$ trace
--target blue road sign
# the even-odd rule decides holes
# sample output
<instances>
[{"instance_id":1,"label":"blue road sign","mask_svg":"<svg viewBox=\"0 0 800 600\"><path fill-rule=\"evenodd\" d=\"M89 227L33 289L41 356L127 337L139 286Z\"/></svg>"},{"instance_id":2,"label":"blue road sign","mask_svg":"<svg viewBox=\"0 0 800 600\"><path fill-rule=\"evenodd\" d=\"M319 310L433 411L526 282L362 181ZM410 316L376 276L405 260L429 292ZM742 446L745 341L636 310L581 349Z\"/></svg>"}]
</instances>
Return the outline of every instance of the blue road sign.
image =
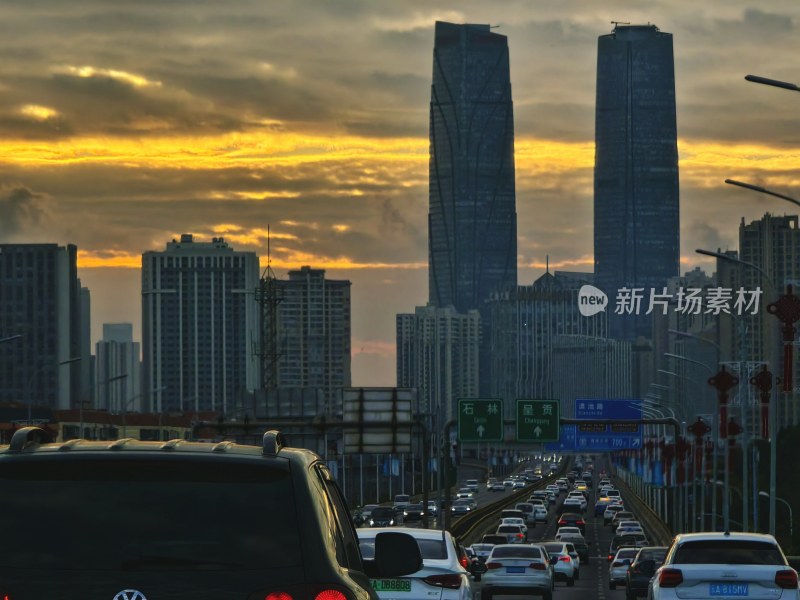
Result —
<instances>
[{"instance_id":1,"label":"blue road sign","mask_svg":"<svg viewBox=\"0 0 800 600\"><path fill-rule=\"evenodd\" d=\"M591 421L603 419L638 420L642 418L642 401L637 399L628 399L614 400L578 398L575 402L575 419L586 419L586 424L579 424L575 426L575 450L613 451L618 450L637 449L642 447L642 428L640 424L624 424L608 425L595 423Z\"/></svg>"},{"instance_id":2,"label":"blue road sign","mask_svg":"<svg viewBox=\"0 0 800 600\"><path fill-rule=\"evenodd\" d=\"M576 425L561 425L560 428L559 440L556 442L549 442L544 444L544 452L563 452L574 451L576 448L576 431Z\"/></svg>"}]
</instances>

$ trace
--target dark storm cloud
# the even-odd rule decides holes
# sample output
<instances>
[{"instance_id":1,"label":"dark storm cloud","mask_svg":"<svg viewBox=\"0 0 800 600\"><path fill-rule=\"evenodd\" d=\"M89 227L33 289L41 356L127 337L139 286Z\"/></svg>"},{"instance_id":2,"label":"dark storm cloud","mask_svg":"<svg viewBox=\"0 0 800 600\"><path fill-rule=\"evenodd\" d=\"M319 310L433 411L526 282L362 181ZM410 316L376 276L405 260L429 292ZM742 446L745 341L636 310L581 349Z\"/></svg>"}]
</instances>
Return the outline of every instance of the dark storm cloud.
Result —
<instances>
[{"instance_id":1,"label":"dark storm cloud","mask_svg":"<svg viewBox=\"0 0 800 600\"><path fill-rule=\"evenodd\" d=\"M47 219L49 214L48 199L44 194L38 193L23 185L18 184L6 186L0 186L0 236L5 242L18 240L20 235L29 235L35 237L40 236L37 230Z\"/></svg>"}]
</instances>

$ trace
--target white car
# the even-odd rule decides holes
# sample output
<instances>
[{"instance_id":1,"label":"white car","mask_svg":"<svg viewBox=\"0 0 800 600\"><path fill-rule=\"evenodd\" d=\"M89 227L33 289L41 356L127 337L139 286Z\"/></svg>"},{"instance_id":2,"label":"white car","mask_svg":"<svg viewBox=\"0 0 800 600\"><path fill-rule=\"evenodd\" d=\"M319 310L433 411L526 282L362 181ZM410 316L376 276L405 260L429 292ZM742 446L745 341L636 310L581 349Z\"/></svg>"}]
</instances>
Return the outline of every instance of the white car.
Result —
<instances>
[{"instance_id":1,"label":"white car","mask_svg":"<svg viewBox=\"0 0 800 600\"><path fill-rule=\"evenodd\" d=\"M490 600L494 594L524 593L528 595L532 593L541 595L544 600L552 600L552 592L554 587L555 575L554 563L549 562L547 554L539 545L496 545L493 549L486 563L487 571L482 577L482 589L481 596L483 600Z\"/></svg>"},{"instance_id":2,"label":"white car","mask_svg":"<svg viewBox=\"0 0 800 600\"><path fill-rule=\"evenodd\" d=\"M710 533L680 534L675 537L664 562L649 583L648 596L651 600L675 600L679 598L717 597L773 598L783 600L800 600L797 571L788 566L786 558L774 537L770 535L732 532L728 533Z\"/></svg>"},{"instance_id":3,"label":"white car","mask_svg":"<svg viewBox=\"0 0 800 600\"><path fill-rule=\"evenodd\" d=\"M520 489L525 487L526 485L525 481L521 480L515 480L512 489Z\"/></svg>"},{"instance_id":4,"label":"white car","mask_svg":"<svg viewBox=\"0 0 800 600\"><path fill-rule=\"evenodd\" d=\"M546 523L547 521L548 509L542 504L534 504L533 512L535 523L542 522Z\"/></svg>"},{"instance_id":5,"label":"white car","mask_svg":"<svg viewBox=\"0 0 800 600\"><path fill-rule=\"evenodd\" d=\"M604 517L604 524L606 525L610 524L614 517L616 513L624 510L623 506L619 504L609 504L606 508L603 515Z\"/></svg>"},{"instance_id":6,"label":"white car","mask_svg":"<svg viewBox=\"0 0 800 600\"><path fill-rule=\"evenodd\" d=\"M469 547L475 555L481 562L485 563L492 550L495 546L494 544L486 543L475 543Z\"/></svg>"},{"instance_id":7,"label":"white car","mask_svg":"<svg viewBox=\"0 0 800 600\"><path fill-rule=\"evenodd\" d=\"M566 498L562 506L564 511L572 512L581 513L585 512L585 508L586 502L581 500L577 498Z\"/></svg>"},{"instance_id":8,"label":"white car","mask_svg":"<svg viewBox=\"0 0 800 600\"><path fill-rule=\"evenodd\" d=\"M456 499L470 499L474 497L473 491L467 488L460 488L456 495Z\"/></svg>"},{"instance_id":9,"label":"white car","mask_svg":"<svg viewBox=\"0 0 800 600\"><path fill-rule=\"evenodd\" d=\"M565 542L567 550L569 554L576 566L575 579L578 580L579 576L581 563L580 556L578 552L573 543L565 539L560 539L559 541ZM573 539L574 539L574 536L568 536Z\"/></svg>"},{"instance_id":10,"label":"white car","mask_svg":"<svg viewBox=\"0 0 800 600\"><path fill-rule=\"evenodd\" d=\"M574 586L576 571L576 564L570 556L565 543L559 542L544 542L543 545L553 561L555 577L556 581L565 581L568 587Z\"/></svg>"},{"instance_id":11,"label":"white car","mask_svg":"<svg viewBox=\"0 0 800 600\"><path fill-rule=\"evenodd\" d=\"M609 589L614 590L617 584L625 584L628 568L635 558L639 551L638 548L625 547L619 549L609 564Z\"/></svg>"},{"instance_id":12,"label":"white car","mask_svg":"<svg viewBox=\"0 0 800 600\"><path fill-rule=\"evenodd\" d=\"M498 526L509 525L515 525L520 527L523 533L527 534L528 530L524 519L512 517L508 517L506 518L502 518Z\"/></svg>"},{"instance_id":13,"label":"white car","mask_svg":"<svg viewBox=\"0 0 800 600\"><path fill-rule=\"evenodd\" d=\"M428 515L435 516L438 514L438 508L436 504L436 501L433 500L429 500L427 506Z\"/></svg>"},{"instance_id":14,"label":"white car","mask_svg":"<svg viewBox=\"0 0 800 600\"><path fill-rule=\"evenodd\" d=\"M560 541L561 536L566 535L578 535L582 536L583 535L579 527L567 526L562 526L564 527L559 527L556 533L555 538L556 540Z\"/></svg>"},{"instance_id":15,"label":"white car","mask_svg":"<svg viewBox=\"0 0 800 600\"><path fill-rule=\"evenodd\" d=\"M523 531L521 526L517 525L500 525L495 532L496 535L502 535L506 537L507 543L512 544L526 544L526 535Z\"/></svg>"},{"instance_id":16,"label":"white car","mask_svg":"<svg viewBox=\"0 0 800 600\"><path fill-rule=\"evenodd\" d=\"M534 509L534 505L530 503L525 502L523 503L517 503L514 508L523 512L525 516L526 524L536 524Z\"/></svg>"},{"instance_id":17,"label":"white car","mask_svg":"<svg viewBox=\"0 0 800 600\"><path fill-rule=\"evenodd\" d=\"M471 491L477 493L479 490L479 483L477 479L470 479L466 481L465 486L467 488Z\"/></svg>"},{"instance_id":18,"label":"white car","mask_svg":"<svg viewBox=\"0 0 800 600\"><path fill-rule=\"evenodd\" d=\"M447 531L412 528L404 528L402 532L412 535L418 542L423 560L423 568L412 575L388 579L372 579L372 586L382 600L388 600L398 598L428 598L433 597L443 600L473 600L474 594L472 579L469 573L460 563L456 543L451 534ZM362 556L366 559L371 559L374 555L375 536L380 532L397 530L380 528L358 529L359 544Z\"/></svg>"}]
</instances>

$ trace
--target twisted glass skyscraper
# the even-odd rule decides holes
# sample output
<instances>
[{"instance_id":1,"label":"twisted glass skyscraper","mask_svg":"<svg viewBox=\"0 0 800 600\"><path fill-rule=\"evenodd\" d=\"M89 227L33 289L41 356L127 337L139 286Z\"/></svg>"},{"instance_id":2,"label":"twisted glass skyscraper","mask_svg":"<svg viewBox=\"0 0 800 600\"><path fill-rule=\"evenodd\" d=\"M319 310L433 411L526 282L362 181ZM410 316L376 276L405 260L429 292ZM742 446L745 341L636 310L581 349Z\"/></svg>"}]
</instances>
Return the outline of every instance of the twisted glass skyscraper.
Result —
<instances>
[{"instance_id":1,"label":"twisted glass skyscraper","mask_svg":"<svg viewBox=\"0 0 800 600\"><path fill-rule=\"evenodd\" d=\"M660 31L655 25L637 26L617 25L611 34L600 37L598 41L596 104L596 146L594 192L594 247L596 284L608 294L612 311L619 288L645 288L639 318L634 315L610 316L611 336L632 339L639 335L650 336L650 317L645 315L650 289L664 286L668 278L679 275L679 194L674 65L672 35Z\"/></svg>"},{"instance_id":2,"label":"twisted glass skyscraper","mask_svg":"<svg viewBox=\"0 0 800 600\"><path fill-rule=\"evenodd\" d=\"M491 31L490 25L456 24L436 22L430 113L429 220L429 303L441 307L453 305L460 313L477 308L485 321L489 313L485 302L493 290L505 286L517 286L513 119L507 38Z\"/></svg>"}]
</instances>

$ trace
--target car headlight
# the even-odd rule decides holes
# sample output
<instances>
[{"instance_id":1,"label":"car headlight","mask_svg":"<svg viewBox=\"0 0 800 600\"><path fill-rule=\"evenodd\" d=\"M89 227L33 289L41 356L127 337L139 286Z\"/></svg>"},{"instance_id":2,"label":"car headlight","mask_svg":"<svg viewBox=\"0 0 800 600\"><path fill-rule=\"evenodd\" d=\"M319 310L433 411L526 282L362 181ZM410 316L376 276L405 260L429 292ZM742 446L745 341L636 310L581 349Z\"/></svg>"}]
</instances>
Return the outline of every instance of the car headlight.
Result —
<instances>
[{"instance_id":1,"label":"car headlight","mask_svg":"<svg viewBox=\"0 0 800 600\"><path fill-rule=\"evenodd\" d=\"M396 523L394 521L393 519L389 521L389 525L392 526Z\"/></svg>"},{"instance_id":2,"label":"car headlight","mask_svg":"<svg viewBox=\"0 0 800 600\"><path fill-rule=\"evenodd\" d=\"M371 525L369 526L374 526L375 524L374 520L370 519L369 524Z\"/></svg>"},{"instance_id":3,"label":"car headlight","mask_svg":"<svg viewBox=\"0 0 800 600\"><path fill-rule=\"evenodd\" d=\"M403 514L404 516L408 516L408 512L406 511L404 511Z\"/></svg>"}]
</instances>

